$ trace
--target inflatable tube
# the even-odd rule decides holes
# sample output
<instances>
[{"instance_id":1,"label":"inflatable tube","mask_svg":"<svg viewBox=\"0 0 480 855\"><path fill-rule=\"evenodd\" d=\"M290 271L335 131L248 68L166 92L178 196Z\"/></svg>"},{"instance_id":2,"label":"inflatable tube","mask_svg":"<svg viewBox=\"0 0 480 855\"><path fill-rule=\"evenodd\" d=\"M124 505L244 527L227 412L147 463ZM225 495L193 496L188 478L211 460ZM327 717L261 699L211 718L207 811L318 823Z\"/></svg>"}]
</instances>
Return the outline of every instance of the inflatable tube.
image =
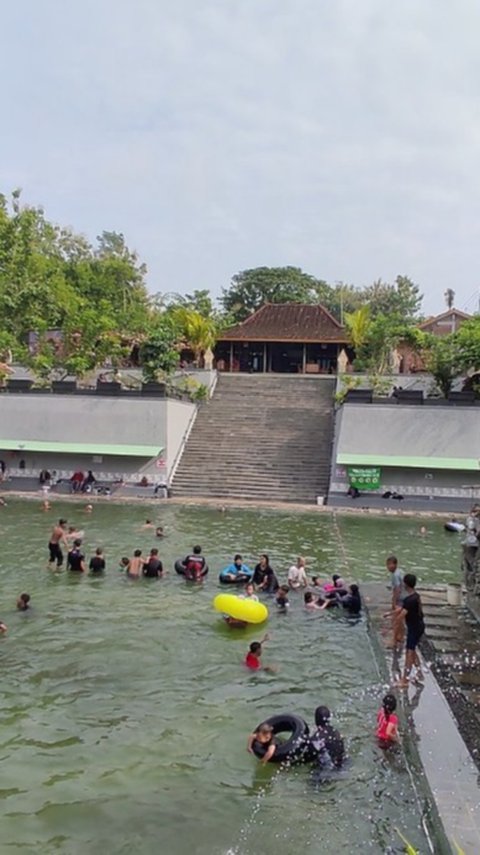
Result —
<instances>
[{"instance_id":1,"label":"inflatable tube","mask_svg":"<svg viewBox=\"0 0 480 855\"><path fill-rule=\"evenodd\" d=\"M253 577L253 570L249 574L245 573L238 574L236 578L232 580L233 579L224 578L223 574L228 571L228 566L220 572L219 577L219 583L227 585L238 585L242 584L245 585L251 581Z\"/></svg>"},{"instance_id":2,"label":"inflatable tube","mask_svg":"<svg viewBox=\"0 0 480 855\"><path fill-rule=\"evenodd\" d=\"M185 575L185 567L182 560L179 559L175 561L174 568L178 575ZM202 577L206 577L209 571L208 565L205 565L204 569L201 575Z\"/></svg>"},{"instance_id":3,"label":"inflatable tube","mask_svg":"<svg viewBox=\"0 0 480 855\"><path fill-rule=\"evenodd\" d=\"M288 734L288 738L284 741L278 742L276 750L270 762L298 761L302 759L309 745L309 729L307 724L301 717L288 713L286 714L276 715L266 719L264 723L271 725L274 736L278 734ZM252 748L255 755L260 759L264 756L266 749L262 744L254 741Z\"/></svg>"},{"instance_id":4,"label":"inflatable tube","mask_svg":"<svg viewBox=\"0 0 480 855\"><path fill-rule=\"evenodd\" d=\"M451 521L444 524L444 528L446 531L457 532L461 532L465 531L465 525L461 523L455 521Z\"/></svg>"},{"instance_id":5,"label":"inflatable tube","mask_svg":"<svg viewBox=\"0 0 480 855\"><path fill-rule=\"evenodd\" d=\"M213 601L214 608L218 611L240 621L253 624L263 623L268 617L268 608L262 603L248 599L243 599L233 594L228 594L218 594Z\"/></svg>"}]
</instances>

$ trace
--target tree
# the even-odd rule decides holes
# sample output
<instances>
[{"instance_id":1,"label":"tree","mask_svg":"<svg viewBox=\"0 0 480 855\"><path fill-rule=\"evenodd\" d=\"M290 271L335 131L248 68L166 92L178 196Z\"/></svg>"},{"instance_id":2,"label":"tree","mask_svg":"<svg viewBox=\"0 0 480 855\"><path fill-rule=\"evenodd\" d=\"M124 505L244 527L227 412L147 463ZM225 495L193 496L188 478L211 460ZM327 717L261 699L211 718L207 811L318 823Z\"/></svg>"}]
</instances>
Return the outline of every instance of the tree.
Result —
<instances>
[{"instance_id":1,"label":"tree","mask_svg":"<svg viewBox=\"0 0 480 855\"><path fill-rule=\"evenodd\" d=\"M448 310L449 310L453 307L455 298L455 292L452 288L447 288L444 293L444 296Z\"/></svg>"},{"instance_id":2,"label":"tree","mask_svg":"<svg viewBox=\"0 0 480 855\"><path fill-rule=\"evenodd\" d=\"M372 321L371 320L369 305L365 305L351 313L345 314L345 322L351 343L357 352L368 340Z\"/></svg>"},{"instance_id":3,"label":"tree","mask_svg":"<svg viewBox=\"0 0 480 855\"><path fill-rule=\"evenodd\" d=\"M427 369L433 376L438 387L446 398L452 387L454 380L463 373L463 368L461 355L457 340L455 335L449 335L440 337L432 335L427 335L424 341L423 359Z\"/></svg>"},{"instance_id":4,"label":"tree","mask_svg":"<svg viewBox=\"0 0 480 855\"><path fill-rule=\"evenodd\" d=\"M322 302L321 297L323 288L328 289L326 284L303 272L300 268L288 266L276 268L263 267L245 270L233 276L230 287L222 290L222 295L220 301L224 310L232 316L236 323L240 322L265 303L279 303L292 302L309 303Z\"/></svg>"},{"instance_id":5,"label":"tree","mask_svg":"<svg viewBox=\"0 0 480 855\"><path fill-rule=\"evenodd\" d=\"M158 318L140 348L140 359L145 381L157 381L163 376L171 374L179 362L179 353L176 347L179 335L179 330L171 317L167 315Z\"/></svg>"},{"instance_id":6,"label":"tree","mask_svg":"<svg viewBox=\"0 0 480 855\"><path fill-rule=\"evenodd\" d=\"M391 285L378 280L364 290L364 298L369 305L372 316L382 315L386 316L394 314L400 317L406 322L412 322L417 319L423 298L419 288L409 277L398 275L395 280L395 284Z\"/></svg>"},{"instance_id":7,"label":"tree","mask_svg":"<svg viewBox=\"0 0 480 855\"><path fill-rule=\"evenodd\" d=\"M193 350L197 364L207 349L212 349L215 343L217 330L213 319L205 317L198 312L184 307L180 307L172 312L172 316L177 326L186 345Z\"/></svg>"}]
</instances>

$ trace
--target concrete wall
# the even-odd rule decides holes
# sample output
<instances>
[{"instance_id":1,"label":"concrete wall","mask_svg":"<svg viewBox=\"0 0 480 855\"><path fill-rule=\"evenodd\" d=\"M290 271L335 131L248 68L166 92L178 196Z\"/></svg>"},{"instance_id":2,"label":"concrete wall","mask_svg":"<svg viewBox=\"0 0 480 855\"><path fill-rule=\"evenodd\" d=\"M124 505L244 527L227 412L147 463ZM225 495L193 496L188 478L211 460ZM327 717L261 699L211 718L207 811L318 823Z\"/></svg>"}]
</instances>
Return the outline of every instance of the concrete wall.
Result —
<instances>
[{"instance_id":1,"label":"concrete wall","mask_svg":"<svg viewBox=\"0 0 480 855\"><path fill-rule=\"evenodd\" d=\"M185 432L197 408L193 403L168 399L97 397L85 395L57 395L13 394L0 395L0 455L13 475L37 474L41 468L55 469L61 477L69 477L75 468L92 469L97 477L135 477L139 473L149 475L153 479L167 478L183 440ZM155 458L103 456L102 460L96 460L94 455L2 451L1 439L17 441L30 440L54 442L73 442L95 444L154 445L164 449L165 468L159 469ZM25 469L19 470L19 460L25 460Z\"/></svg>"},{"instance_id":2,"label":"concrete wall","mask_svg":"<svg viewBox=\"0 0 480 855\"><path fill-rule=\"evenodd\" d=\"M339 453L366 454L384 456L431 457L431 465L427 468L401 467L382 465L380 494L388 490L394 490L406 496L473 498L480 491L480 409L456 407L400 406L390 407L365 404L351 404L340 408L336 414L329 493L345 494L348 487L347 466L338 462ZM438 457L478 458L479 470L441 469L434 464Z\"/></svg>"}]
</instances>

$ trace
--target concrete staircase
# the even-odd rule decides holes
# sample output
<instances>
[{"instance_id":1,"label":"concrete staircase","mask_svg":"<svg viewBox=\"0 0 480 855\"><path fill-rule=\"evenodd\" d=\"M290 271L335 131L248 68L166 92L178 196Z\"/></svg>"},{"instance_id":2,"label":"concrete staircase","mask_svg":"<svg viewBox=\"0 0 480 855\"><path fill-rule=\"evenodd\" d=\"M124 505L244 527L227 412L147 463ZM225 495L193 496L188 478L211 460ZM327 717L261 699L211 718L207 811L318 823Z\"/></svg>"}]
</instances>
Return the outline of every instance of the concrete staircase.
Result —
<instances>
[{"instance_id":1,"label":"concrete staircase","mask_svg":"<svg viewBox=\"0 0 480 855\"><path fill-rule=\"evenodd\" d=\"M334 379L286 375L220 375L212 400L201 407L172 484L172 496L193 496L315 503L317 495L327 495L333 430L333 405Z\"/></svg>"}]
</instances>

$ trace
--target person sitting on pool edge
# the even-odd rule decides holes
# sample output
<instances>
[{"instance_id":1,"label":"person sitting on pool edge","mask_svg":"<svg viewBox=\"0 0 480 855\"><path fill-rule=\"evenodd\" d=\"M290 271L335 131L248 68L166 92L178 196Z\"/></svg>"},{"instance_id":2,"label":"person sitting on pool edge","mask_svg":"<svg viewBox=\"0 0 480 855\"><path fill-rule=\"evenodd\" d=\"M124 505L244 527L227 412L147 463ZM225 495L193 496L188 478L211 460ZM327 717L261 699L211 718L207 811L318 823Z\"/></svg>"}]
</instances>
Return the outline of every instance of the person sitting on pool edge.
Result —
<instances>
[{"instance_id":1,"label":"person sitting on pool edge","mask_svg":"<svg viewBox=\"0 0 480 855\"><path fill-rule=\"evenodd\" d=\"M325 706L318 706L315 711L315 723L317 728L310 740L310 745L314 752L318 765L322 768L340 768L343 763L345 754L344 747L344 742L339 732L330 723L331 714L329 708Z\"/></svg>"},{"instance_id":2,"label":"person sitting on pool edge","mask_svg":"<svg viewBox=\"0 0 480 855\"><path fill-rule=\"evenodd\" d=\"M272 726L267 723L262 723L255 732L251 733L248 739L247 746L247 751L250 753L254 753L254 744L256 743L263 748L265 752L262 758L259 758L261 763L264 765L270 761L274 755L277 747L274 738L273 730Z\"/></svg>"},{"instance_id":3,"label":"person sitting on pool edge","mask_svg":"<svg viewBox=\"0 0 480 855\"><path fill-rule=\"evenodd\" d=\"M221 580L228 582L247 582L251 580L253 572L248 566L243 563L242 556L239 554L235 554L233 563L231 564L221 572Z\"/></svg>"}]
</instances>

